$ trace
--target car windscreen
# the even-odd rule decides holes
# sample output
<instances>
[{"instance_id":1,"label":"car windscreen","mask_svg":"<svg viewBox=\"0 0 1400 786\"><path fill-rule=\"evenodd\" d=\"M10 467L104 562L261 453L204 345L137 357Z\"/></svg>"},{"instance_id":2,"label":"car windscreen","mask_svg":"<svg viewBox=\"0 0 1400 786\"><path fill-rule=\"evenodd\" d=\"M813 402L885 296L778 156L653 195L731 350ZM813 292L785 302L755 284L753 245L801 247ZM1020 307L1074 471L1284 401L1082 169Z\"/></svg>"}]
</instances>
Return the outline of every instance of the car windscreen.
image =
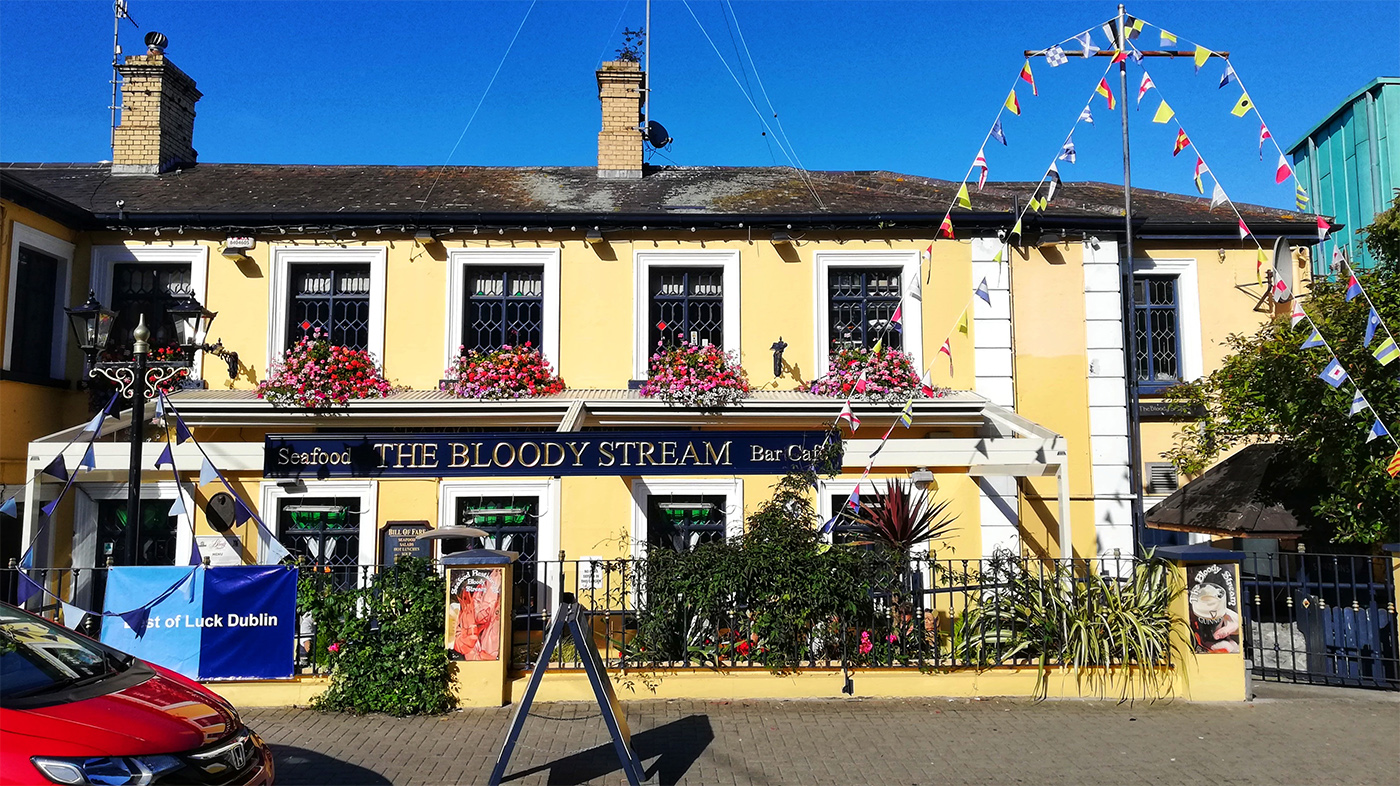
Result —
<instances>
[{"instance_id":1,"label":"car windscreen","mask_svg":"<svg viewBox=\"0 0 1400 786\"><path fill-rule=\"evenodd\" d=\"M63 690L72 686L99 681L124 669L125 665L101 646L56 625L0 604L0 698L7 700L28 697Z\"/></svg>"}]
</instances>

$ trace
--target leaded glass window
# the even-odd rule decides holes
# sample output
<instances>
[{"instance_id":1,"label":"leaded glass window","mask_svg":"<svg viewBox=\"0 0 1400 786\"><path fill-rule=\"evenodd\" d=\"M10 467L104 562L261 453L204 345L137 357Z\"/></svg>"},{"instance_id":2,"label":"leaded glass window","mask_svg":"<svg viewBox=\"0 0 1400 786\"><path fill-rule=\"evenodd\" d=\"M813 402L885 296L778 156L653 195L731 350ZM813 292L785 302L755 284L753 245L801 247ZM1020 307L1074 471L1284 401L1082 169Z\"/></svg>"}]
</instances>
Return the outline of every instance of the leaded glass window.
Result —
<instances>
[{"instance_id":1,"label":"leaded glass window","mask_svg":"<svg viewBox=\"0 0 1400 786\"><path fill-rule=\"evenodd\" d=\"M127 499L105 499L98 501L97 520L98 539L102 553L99 560L111 556L113 566L144 565L175 565L177 518L170 514L173 499L141 499L139 505L138 562L128 550L128 534Z\"/></svg>"},{"instance_id":2,"label":"leaded glass window","mask_svg":"<svg viewBox=\"0 0 1400 786\"><path fill-rule=\"evenodd\" d=\"M859 521L859 511L851 509L848 504L849 494L837 494L831 496L831 508L835 520L831 528L831 543L836 544L848 544L859 541L868 541L871 536L869 527ZM863 492L862 504L869 506L876 503L875 497L864 495L873 493L868 484L862 486ZM868 545L864 548L873 548L873 545Z\"/></svg>"},{"instance_id":3,"label":"leaded glass window","mask_svg":"<svg viewBox=\"0 0 1400 786\"><path fill-rule=\"evenodd\" d=\"M463 317L462 343L465 350L493 350L505 345L519 346L527 342L534 348L540 348L543 340L543 302L544 298L543 267L473 267L468 267L466 305Z\"/></svg>"},{"instance_id":4,"label":"leaded glass window","mask_svg":"<svg viewBox=\"0 0 1400 786\"><path fill-rule=\"evenodd\" d=\"M1136 277L1133 284L1136 366L1140 389L1151 391L1159 390L1181 381L1178 296L1178 278L1169 276Z\"/></svg>"},{"instance_id":5,"label":"leaded glass window","mask_svg":"<svg viewBox=\"0 0 1400 786\"><path fill-rule=\"evenodd\" d=\"M902 300L902 268L831 268L828 275L829 324L830 350L859 348L868 349L883 337L885 348L902 349L902 334L889 323Z\"/></svg>"},{"instance_id":6,"label":"leaded glass window","mask_svg":"<svg viewBox=\"0 0 1400 786\"><path fill-rule=\"evenodd\" d=\"M344 588L356 586L360 547L360 510L364 501L358 497L301 497L281 499L278 508L278 538L295 560L306 566L323 569L331 574L336 586Z\"/></svg>"},{"instance_id":7,"label":"leaded glass window","mask_svg":"<svg viewBox=\"0 0 1400 786\"><path fill-rule=\"evenodd\" d=\"M653 350L658 346L675 347L684 341L697 346L715 345L722 348L724 344L724 309L723 268L686 268L657 266L651 268L649 277L650 307L649 347Z\"/></svg>"},{"instance_id":8,"label":"leaded glass window","mask_svg":"<svg viewBox=\"0 0 1400 786\"><path fill-rule=\"evenodd\" d=\"M179 343L173 319L168 315L168 309L182 299L194 296L191 284L191 267L188 263L176 264L119 263L113 266L112 299L111 308L118 313L110 334L110 340L119 346L127 346L140 317L144 315L146 324L151 333L150 344L154 347L177 347Z\"/></svg>"},{"instance_id":9,"label":"leaded glass window","mask_svg":"<svg viewBox=\"0 0 1400 786\"><path fill-rule=\"evenodd\" d=\"M443 555L461 550L482 548L517 552L521 563L532 563L541 557L538 546L538 498L506 496L460 497L456 503L456 525L479 528L487 533L487 538L465 538L460 541L446 540L442 543ZM514 573L514 626L528 629L530 616L538 617L544 613L544 587L531 569L518 566Z\"/></svg>"},{"instance_id":10,"label":"leaded glass window","mask_svg":"<svg viewBox=\"0 0 1400 786\"><path fill-rule=\"evenodd\" d=\"M724 541L726 532L726 498L722 495L654 495L648 498L647 521L647 540L649 545L681 552L688 551L704 543Z\"/></svg>"},{"instance_id":11,"label":"leaded glass window","mask_svg":"<svg viewBox=\"0 0 1400 786\"><path fill-rule=\"evenodd\" d=\"M333 344L360 350L368 349L370 316L371 280L369 265L293 264L291 268L291 300L289 304L288 341L289 346L317 329Z\"/></svg>"}]
</instances>

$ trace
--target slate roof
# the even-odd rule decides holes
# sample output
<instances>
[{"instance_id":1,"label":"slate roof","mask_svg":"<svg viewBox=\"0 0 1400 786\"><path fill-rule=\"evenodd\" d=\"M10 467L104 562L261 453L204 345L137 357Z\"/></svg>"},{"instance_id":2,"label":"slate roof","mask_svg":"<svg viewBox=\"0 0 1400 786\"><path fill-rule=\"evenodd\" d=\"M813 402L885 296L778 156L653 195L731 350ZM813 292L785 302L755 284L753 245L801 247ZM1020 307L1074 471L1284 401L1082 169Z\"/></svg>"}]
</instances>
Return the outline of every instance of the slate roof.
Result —
<instances>
[{"instance_id":1,"label":"slate roof","mask_svg":"<svg viewBox=\"0 0 1400 786\"><path fill-rule=\"evenodd\" d=\"M112 175L107 164L10 164L0 164L0 188L7 198L36 200L93 226L143 226L179 224L216 227L284 225L290 220L319 225L520 225L527 220L558 226L583 222L618 227L734 226L746 218L758 226L816 226L937 225L955 196L958 183L883 171L812 172L806 177L788 167L656 167L634 180L601 179L593 167L446 167L343 165L202 164L159 175ZM1210 210L1208 199L1136 188L1133 212L1144 230L1235 234L1236 221L1228 206ZM1045 216L1028 216L1038 226L1076 228L1121 226L1122 187L1100 182L1065 182ZM953 211L956 226L1004 226L1008 217L1032 192L1032 182L992 182L971 197L975 209ZM1256 234L1304 234L1315 231L1314 216L1252 205L1239 206Z\"/></svg>"},{"instance_id":2,"label":"slate roof","mask_svg":"<svg viewBox=\"0 0 1400 786\"><path fill-rule=\"evenodd\" d=\"M1309 487L1299 475L1297 462L1289 459L1281 445L1256 444L1247 446L1207 470L1199 477L1185 484L1146 512L1146 526L1158 529L1207 533L1240 537L1273 538L1299 537L1313 521L1312 506L1317 500L1301 489Z\"/></svg>"}]
</instances>

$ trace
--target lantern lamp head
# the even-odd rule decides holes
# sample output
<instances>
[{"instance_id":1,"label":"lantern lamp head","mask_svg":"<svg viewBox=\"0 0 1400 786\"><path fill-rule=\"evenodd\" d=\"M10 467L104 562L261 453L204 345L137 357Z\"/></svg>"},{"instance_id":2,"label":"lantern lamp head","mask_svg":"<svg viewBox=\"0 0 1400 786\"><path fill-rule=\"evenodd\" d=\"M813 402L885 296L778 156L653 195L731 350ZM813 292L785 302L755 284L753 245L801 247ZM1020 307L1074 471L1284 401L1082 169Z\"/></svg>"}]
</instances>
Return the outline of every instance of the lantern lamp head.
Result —
<instances>
[{"instance_id":1,"label":"lantern lamp head","mask_svg":"<svg viewBox=\"0 0 1400 786\"><path fill-rule=\"evenodd\" d=\"M106 348L111 329L116 316L114 312L104 307L96 298L94 293L90 292L87 302L82 306L66 309L72 331L79 346L90 362L95 359L96 355Z\"/></svg>"}]
</instances>

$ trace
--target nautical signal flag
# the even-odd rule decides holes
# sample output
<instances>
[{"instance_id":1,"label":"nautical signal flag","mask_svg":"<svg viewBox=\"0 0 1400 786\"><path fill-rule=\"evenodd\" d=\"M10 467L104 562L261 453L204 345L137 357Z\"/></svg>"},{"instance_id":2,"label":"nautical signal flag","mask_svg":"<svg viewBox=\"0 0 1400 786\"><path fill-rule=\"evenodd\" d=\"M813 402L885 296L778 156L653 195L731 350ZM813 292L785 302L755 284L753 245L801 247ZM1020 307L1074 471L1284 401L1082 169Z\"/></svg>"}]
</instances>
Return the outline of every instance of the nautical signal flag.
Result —
<instances>
[{"instance_id":1,"label":"nautical signal flag","mask_svg":"<svg viewBox=\"0 0 1400 786\"><path fill-rule=\"evenodd\" d=\"M1288 299L1289 295L1289 287L1287 283L1283 278L1279 278L1274 285L1272 289L1276 302L1282 302Z\"/></svg>"},{"instance_id":2,"label":"nautical signal flag","mask_svg":"<svg viewBox=\"0 0 1400 786\"><path fill-rule=\"evenodd\" d=\"M896 308L890 320L890 327L897 332L902 332L902 303L896 307Z\"/></svg>"},{"instance_id":3,"label":"nautical signal flag","mask_svg":"<svg viewBox=\"0 0 1400 786\"><path fill-rule=\"evenodd\" d=\"M838 416L838 422L845 419L851 427L852 432L857 431L860 424L860 420L854 413L851 407L849 398L844 404L841 412Z\"/></svg>"},{"instance_id":4,"label":"nautical signal flag","mask_svg":"<svg viewBox=\"0 0 1400 786\"><path fill-rule=\"evenodd\" d=\"M899 415L898 421L905 429L912 427L913 420L912 415L912 411L913 399L911 398L906 402Z\"/></svg>"},{"instance_id":5,"label":"nautical signal flag","mask_svg":"<svg viewBox=\"0 0 1400 786\"><path fill-rule=\"evenodd\" d=\"M937 352L944 354L948 357L949 367L949 375L952 376L954 372L953 369L953 359L950 342L950 339L945 338L945 340Z\"/></svg>"},{"instance_id":6,"label":"nautical signal flag","mask_svg":"<svg viewBox=\"0 0 1400 786\"><path fill-rule=\"evenodd\" d=\"M974 161L973 166L982 170L979 175L978 184L979 192L983 188L987 179L989 169L985 158L983 149L980 149Z\"/></svg>"},{"instance_id":7,"label":"nautical signal flag","mask_svg":"<svg viewBox=\"0 0 1400 786\"><path fill-rule=\"evenodd\" d=\"M1259 158L1262 162L1262 150L1264 141L1272 138L1271 132L1267 128L1265 124L1261 122L1258 142Z\"/></svg>"},{"instance_id":8,"label":"nautical signal flag","mask_svg":"<svg viewBox=\"0 0 1400 786\"><path fill-rule=\"evenodd\" d=\"M1078 42L1081 46L1081 56L1085 58L1091 57L1102 49L1092 43L1092 38L1090 32L1086 31L1075 36L1074 40Z\"/></svg>"},{"instance_id":9,"label":"nautical signal flag","mask_svg":"<svg viewBox=\"0 0 1400 786\"><path fill-rule=\"evenodd\" d=\"M1021 113L1019 102L1014 87L1009 93L1005 103L1005 108L1012 112L1014 114L1019 116Z\"/></svg>"},{"instance_id":10,"label":"nautical signal flag","mask_svg":"<svg viewBox=\"0 0 1400 786\"><path fill-rule=\"evenodd\" d=\"M1155 85L1151 79L1150 75L1144 72L1140 85L1137 98L1137 102L1139 109L1142 99L1147 91L1155 87Z\"/></svg>"},{"instance_id":11,"label":"nautical signal flag","mask_svg":"<svg viewBox=\"0 0 1400 786\"><path fill-rule=\"evenodd\" d=\"M1005 146L1008 144L1000 121L998 118L994 123L989 133L990 137L995 138Z\"/></svg>"},{"instance_id":12,"label":"nautical signal flag","mask_svg":"<svg viewBox=\"0 0 1400 786\"><path fill-rule=\"evenodd\" d=\"M1354 394L1350 409L1349 415L1353 416L1369 408L1369 404L1359 389Z\"/></svg>"},{"instance_id":13,"label":"nautical signal flag","mask_svg":"<svg viewBox=\"0 0 1400 786\"><path fill-rule=\"evenodd\" d=\"M954 238L954 233L950 215L945 215L942 222L941 222L939 231L942 238Z\"/></svg>"},{"instance_id":14,"label":"nautical signal flag","mask_svg":"<svg viewBox=\"0 0 1400 786\"><path fill-rule=\"evenodd\" d=\"M971 208L970 198L967 185L964 181L961 185L957 194L956 199L958 206L968 209Z\"/></svg>"},{"instance_id":15,"label":"nautical signal flag","mask_svg":"<svg viewBox=\"0 0 1400 786\"><path fill-rule=\"evenodd\" d=\"M1284 154L1280 153L1278 165L1276 172L1276 183L1280 184L1292 176L1293 172Z\"/></svg>"},{"instance_id":16,"label":"nautical signal flag","mask_svg":"<svg viewBox=\"0 0 1400 786\"><path fill-rule=\"evenodd\" d=\"M1111 64L1115 64L1125 62L1128 56L1128 52L1121 50L1117 50L1113 56Z\"/></svg>"},{"instance_id":17,"label":"nautical signal flag","mask_svg":"<svg viewBox=\"0 0 1400 786\"><path fill-rule=\"evenodd\" d=\"M1400 450L1399 448L1391 459L1386 470L1389 475L1393 478L1400 474Z\"/></svg>"},{"instance_id":18,"label":"nautical signal flag","mask_svg":"<svg viewBox=\"0 0 1400 786\"><path fill-rule=\"evenodd\" d=\"M1346 381L1348 376L1346 371L1341 365L1338 360L1334 357L1319 375L1319 377L1335 388L1339 388L1342 383Z\"/></svg>"},{"instance_id":19,"label":"nautical signal flag","mask_svg":"<svg viewBox=\"0 0 1400 786\"><path fill-rule=\"evenodd\" d=\"M1160 30L1161 41L1161 45L1164 46L1177 43L1177 37L1173 34L1165 30Z\"/></svg>"},{"instance_id":20,"label":"nautical signal flag","mask_svg":"<svg viewBox=\"0 0 1400 786\"><path fill-rule=\"evenodd\" d=\"M965 335L969 334L970 328L968 312L964 309L955 328L956 331Z\"/></svg>"},{"instance_id":21,"label":"nautical signal flag","mask_svg":"<svg viewBox=\"0 0 1400 786\"><path fill-rule=\"evenodd\" d=\"M1381 317L1375 309L1371 308L1366 322L1363 346L1369 347L1373 341L1377 330L1381 325Z\"/></svg>"},{"instance_id":22,"label":"nautical signal flag","mask_svg":"<svg viewBox=\"0 0 1400 786\"><path fill-rule=\"evenodd\" d=\"M1269 262L1269 258L1268 253L1261 247L1257 250L1256 265L1256 279L1257 283L1262 283L1262 267Z\"/></svg>"},{"instance_id":23,"label":"nautical signal flag","mask_svg":"<svg viewBox=\"0 0 1400 786\"><path fill-rule=\"evenodd\" d=\"M1328 233L1331 227L1330 223L1325 220L1320 214L1317 218L1317 224L1319 240L1325 240Z\"/></svg>"},{"instance_id":24,"label":"nautical signal flag","mask_svg":"<svg viewBox=\"0 0 1400 786\"><path fill-rule=\"evenodd\" d=\"M1018 217L1009 234L1019 237L1022 233L1022 220Z\"/></svg>"},{"instance_id":25,"label":"nautical signal flag","mask_svg":"<svg viewBox=\"0 0 1400 786\"><path fill-rule=\"evenodd\" d=\"M1195 71L1198 73L1200 69L1213 53L1209 50L1197 44L1194 54Z\"/></svg>"},{"instance_id":26,"label":"nautical signal flag","mask_svg":"<svg viewBox=\"0 0 1400 786\"><path fill-rule=\"evenodd\" d=\"M1082 110L1078 119L1078 121L1086 122L1091 125L1094 125L1094 121L1092 117L1090 105L1086 104Z\"/></svg>"},{"instance_id":27,"label":"nautical signal flag","mask_svg":"<svg viewBox=\"0 0 1400 786\"><path fill-rule=\"evenodd\" d=\"M1304 188L1299 184L1296 189L1295 204L1298 211L1304 211L1307 209L1310 199Z\"/></svg>"},{"instance_id":28,"label":"nautical signal flag","mask_svg":"<svg viewBox=\"0 0 1400 786\"><path fill-rule=\"evenodd\" d=\"M1231 64L1227 61L1226 67L1217 89L1222 88L1237 78L1235 73Z\"/></svg>"},{"instance_id":29,"label":"nautical signal flag","mask_svg":"<svg viewBox=\"0 0 1400 786\"><path fill-rule=\"evenodd\" d=\"M1096 89L1097 93L1105 98L1109 110L1113 110L1116 106L1115 99L1105 77L1100 82Z\"/></svg>"},{"instance_id":30,"label":"nautical signal flag","mask_svg":"<svg viewBox=\"0 0 1400 786\"><path fill-rule=\"evenodd\" d=\"M1054 45L1045 51L1045 58L1048 65L1052 67L1057 67L1068 62L1068 58L1063 49L1058 45Z\"/></svg>"},{"instance_id":31,"label":"nautical signal flag","mask_svg":"<svg viewBox=\"0 0 1400 786\"><path fill-rule=\"evenodd\" d=\"M1295 303L1291 315L1291 328L1296 328L1300 322L1307 318L1306 314L1303 310L1301 304Z\"/></svg>"},{"instance_id":32,"label":"nautical signal flag","mask_svg":"<svg viewBox=\"0 0 1400 786\"><path fill-rule=\"evenodd\" d=\"M1170 121L1174 116L1174 112L1165 100L1163 100L1153 117L1152 123L1164 124Z\"/></svg>"},{"instance_id":33,"label":"nautical signal flag","mask_svg":"<svg viewBox=\"0 0 1400 786\"><path fill-rule=\"evenodd\" d=\"M920 382L921 392L926 396L933 396L936 392L932 382L931 371L931 367L925 369L920 378Z\"/></svg>"},{"instance_id":34,"label":"nautical signal flag","mask_svg":"<svg viewBox=\"0 0 1400 786\"><path fill-rule=\"evenodd\" d=\"M1194 182L1199 194L1204 194L1202 176L1208 169L1203 160L1198 156L1194 172Z\"/></svg>"},{"instance_id":35,"label":"nautical signal flag","mask_svg":"<svg viewBox=\"0 0 1400 786\"><path fill-rule=\"evenodd\" d=\"M1027 59L1024 64L1020 74L1020 79L1030 84L1033 92L1033 96L1038 96L1038 92L1035 83L1029 59Z\"/></svg>"},{"instance_id":36,"label":"nautical signal flag","mask_svg":"<svg viewBox=\"0 0 1400 786\"><path fill-rule=\"evenodd\" d=\"M1357 278L1353 273L1349 278L1345 295L1346 302L1350 302L1357 297L1361 296L1362 292L1361 286Z\"/></svg>"},{"instance_id":37,"label":"nautical signal flag","mask_svg":"<svg viewBox=\"0 0 1400 786\"><path fill-rule=\"evenodd\" d=\"M1253 108L1252 102L1247 93L1242 93L1234 108L1231 110L1231 114L1238 117L1242 117Z\"/></svg>"},{"instance_id":38,"label":"nautical signal flag","mask_svg":"<svg viewBox=\"0 0 1400 786\"><path fill-rule=\"evenodd\" d=\"M1174 157L1191 144L1190 140L1183 129L1179 128L1177 136L1174 144L1173 155Z\"/></svg>"},{"instance_id":39,"label":"nautical signal flag","mask_svg":"<svg viewBox=\"0 0 1400 786\"><path fill-rule=\"evenodd\" d=\"M1387 336L1372 352L1373 357L1383 366L1387 365L1396 360L1400 355L1400 348L1393 337Z\"/></svg>"},{"instance_id":40,"label":"nautical signal flag","mask_svg":"<svg viewBox=\"0 0 1400 786\"><path fill-rule=\"evenodd\" d=\"M1047 201L1054 198L1055 192L1062 182L1056 163L1052 162L1047 172L1048 189L1046 199Z\"/></svg>"},{"instance_id":41,"label":"nautical signal flag","mask_svg":"<svg viewBox=\"0 0 1400 786\"><path fill-rule=\"evenodd\" d=\"M1251 235L1251 233L1244 221L1241 218L1238 223L1238 228L1241 240L1245 239Z\"/></svg>"},{"instance_id":42,"label":"nautical signal flag","mask_svg":"<svg viewBox=\"0 0 1400 786\"><path fill-rule=\"evenodd\" d=\"M1076 150L1072 138L1068 138L1058 156L1058 160L1065 160L1072 164L1076 162Z\"/></svg>"},{"instance_id":43,"label":"nautical signal flag","mask_svg":"<svg viewBox=\"0 0 1400 786\"><path fill-rule=\"evenodd\" d=\"M988 282L986 277L984 277L975 289L974 294L990 306L991 303Z\"/></svg>"},{"instance_id":44,"label":"nautical signal flag","mask_svg":"<svg viewBox=\"0 0 1400 786\"><path fill-rule=\"evenodd\" d=\"M1214 185L1210 206L1211 210L1227 202L1228 198L1218 181Z\"/></svg>"},{"instance_id":45,"label":"nautical signal flag","mask_svg":"<svg viewBox=\"0 0 1400 786\"><path fill-rule=\"evenodd\" d=\"M1326 345L1325 342L1318 330L1314 327L1309 337L1301 344L1300 349L1308 349Z\"/></svg>"},{"instance_id":46,"label":"nautical signal flag","mask_svg":"<svg viewBox=\"0 0 1400 786\"><path fill-rule=\"evenodd\" d=\"M1378 417L1372 425L1366 441L1368 443L1383 436L1389 436L1389 432Z\"/></svg>"}]
</instances>

